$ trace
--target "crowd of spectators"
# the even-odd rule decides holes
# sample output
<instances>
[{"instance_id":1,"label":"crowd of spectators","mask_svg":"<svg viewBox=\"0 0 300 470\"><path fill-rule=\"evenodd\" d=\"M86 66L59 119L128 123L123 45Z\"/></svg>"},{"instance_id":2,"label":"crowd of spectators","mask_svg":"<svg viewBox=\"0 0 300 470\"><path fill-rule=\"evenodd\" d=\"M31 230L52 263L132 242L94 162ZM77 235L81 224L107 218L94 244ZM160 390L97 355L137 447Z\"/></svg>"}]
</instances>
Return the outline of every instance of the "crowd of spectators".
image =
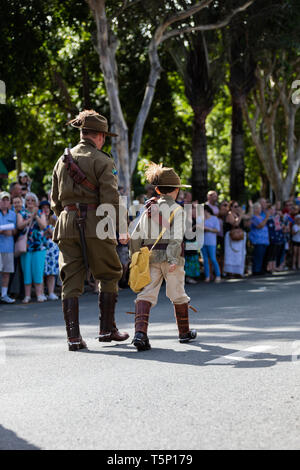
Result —
<instances>
[{"instance_id":1,"label":"crowd of spectators","mask_svg":"<svg viewBox=\"0 0 300 470\"><path fill-rule=\"evenodd\" d=\"M252 276L258 276L286 270L300 270L300 199L292 197L286 201L273 203L262 197L254 203L250 200L246 206L241 207L237 201L219 200L217 191L208 191L201 221L198 202L193 200L191 192L180 191L177 202L183 206L191 208L189 215L191 225L195 230L199 223L204 230L203 243L199 247L199 239L184 240L186 283L195 284L201 281L219 283L225 278ZM58 264L59 248L52 238L56 217L51 210L48 193L39 199L31 190L31 181L27 173L21 172L17 181L11 184L9 190L0 192L0 262L1 284L1 302L9 304L19 299L25 304L30 303L34 293L38 302L59 299L60 284ZM120 287L128 287L129 263L129 247L120 244L117 248L123 271ZM142 207L145 202L154 195L154 188L148 185L143 193L133 203ZM98 281L91 279L89 285L98 293Z\"/></svg>"},{"instance_id":2,"label":"crowd of spectators","mask_svg":"<svg viewBox=\"0 0 300 470\"><path fill-rule=\"evenodd\" d=\"M236 201L221 200L218 204L218 194L214 191L208 191L207 200L204 206L204 245L192 254L185 250L186 264L186 282L195 284L203 278L206 283L212 281L219 282L223 278L267 275L286 270L300 270L300 202L299 198L290 197L287 201L272 203L263 197L254 203L250 200L246 206L242 206Z\"/></svg>"},{"instance_id":3,"label":"crowd of spectators","mask_svg":"<svg viewBox=\"0 0 300 470\"><path fill-rule=\"evenodd\" d=\"M30 302L34 291L38 302L44 302L48 300L55 300L59 298L55 291L55 287L60 284L58 262L59 248L52 240L52 234L56 219L50 208L50 203L46 194L39 199L31 190L31 180L26 172L19 173L18 181L11 183L9 191L1 191L0 196L0 261L1 283L1 302L8 304L14 303L19 297L25 304Z\"/></svg>"}]
</instances>

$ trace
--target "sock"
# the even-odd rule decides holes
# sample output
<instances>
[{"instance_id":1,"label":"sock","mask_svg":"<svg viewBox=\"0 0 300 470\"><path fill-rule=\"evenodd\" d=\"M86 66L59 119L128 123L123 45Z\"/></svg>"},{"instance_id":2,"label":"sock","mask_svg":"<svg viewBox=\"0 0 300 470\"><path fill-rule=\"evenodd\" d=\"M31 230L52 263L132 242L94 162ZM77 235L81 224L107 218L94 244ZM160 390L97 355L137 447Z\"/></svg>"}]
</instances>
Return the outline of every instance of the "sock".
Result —
<instances>
[{"instance_id":1,"label":"sock","mask_svg":"<svg viewBox=\"0 0 300 470\"><path fill-rule=\"evenodd\" d=\"M4 297L7 295L8 287L2 287L1 290L1 296Z\"/></svg>"}]
</instances>

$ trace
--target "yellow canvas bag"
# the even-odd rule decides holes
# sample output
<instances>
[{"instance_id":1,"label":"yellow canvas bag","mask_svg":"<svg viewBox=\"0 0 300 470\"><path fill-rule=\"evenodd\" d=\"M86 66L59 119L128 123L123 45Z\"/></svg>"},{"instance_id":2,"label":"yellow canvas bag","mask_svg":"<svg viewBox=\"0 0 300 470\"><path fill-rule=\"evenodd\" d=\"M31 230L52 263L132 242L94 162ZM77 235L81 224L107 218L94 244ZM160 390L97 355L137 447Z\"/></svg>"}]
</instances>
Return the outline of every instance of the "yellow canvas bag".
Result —
<instances>
[{"instance_id":1,"label":"yellow canvas bag","mask_svg":"<svg viewBox=\"0 0 300 470\"><path fill-rule=\"evenodd\" d=\"M130 267L129 281L129 285L133 292L138 293L151 282L150 269L150 254L156 245L161 239L167 229L164 227L153 245L150 250L147 246L141 247L139 251L135 252L132 256ZM169 225L170 225L177 211L181 208L179 207L174 210L169 219Z\"/></svg>"}]
</instances>

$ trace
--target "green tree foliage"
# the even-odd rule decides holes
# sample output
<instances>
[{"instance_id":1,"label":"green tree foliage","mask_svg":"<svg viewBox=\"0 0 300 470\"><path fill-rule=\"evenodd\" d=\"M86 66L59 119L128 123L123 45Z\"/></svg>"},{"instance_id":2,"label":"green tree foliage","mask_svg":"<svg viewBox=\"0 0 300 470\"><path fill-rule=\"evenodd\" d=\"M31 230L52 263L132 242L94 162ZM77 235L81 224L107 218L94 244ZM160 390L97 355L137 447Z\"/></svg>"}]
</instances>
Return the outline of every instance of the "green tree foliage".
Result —
<instances>
[{"instance_id":1,"label":"green tree foliage","mask_svg":"<svg viewBox=\"0 0 300 470\"><path fill-rule=\"evenodd\" d=\"M109 117L109 107L96 49L95 24L86 1L76 0L23 0L19 2L6 0L1 4L0 31L0 79L5 81L7 88L7 105L0 105L0 157L11 172L15 168L14 149L21 158L25 169L29 170L35 183L34 190L40 193L49 188L53 166L66 145L75 145L78 139L78 132L64 124L82 108L93 108ZM142 190L143 162L152 160L174 166L187 182L192 180L192 140L193 110L186 96L183 77L170 55L172 44L179 54L183 46L188 50L193 41L186 35L165 44L160 50L162 70L155 96L145 127L140 156L140 162L133 179L137 192ZM185 0L160 2L160 0L132 1L110 0L107 4L107 14L116 20L111 24L119 42L117 55L120 97L130 135L142 100L149 70L147 51L149 39L160 22L177 9L197 2ZM291 67L291 54L295 55L299 49L299 7L296 0L288 0L276 2L257 0L247 13L241 14L233 20L243 25L249 47L257 61L280 52L285 54L285 74L289 81L300 78ZM228 198L230 194L231 120L231 102L228 88L229 78L229 65L224 74L213 72L222 82L206 121L207 153L207 182L209 189L217 189L221 196ZM260 190L263 170L252 141L249 129L244 127L245 163L245 198L253 196ZM284 171L286 163L286 132L284 115L280 107L275 125L277 155L283 155L281 162ZM224 54L226 48L219 39L218 33L204 33L211 63ZM214 2L209 21L216 21L233 6L244 3L240 1ZM300 125L298 121L295 133L299 135ZM230 25L226 30L226 35L231 35ZM202 79L199 87L205 85ZM105 150L110 150L109 143ZM132 3L133 7L125 8ZM253 115L250 105L249 112Z\"/></svg>"}]
</instances>

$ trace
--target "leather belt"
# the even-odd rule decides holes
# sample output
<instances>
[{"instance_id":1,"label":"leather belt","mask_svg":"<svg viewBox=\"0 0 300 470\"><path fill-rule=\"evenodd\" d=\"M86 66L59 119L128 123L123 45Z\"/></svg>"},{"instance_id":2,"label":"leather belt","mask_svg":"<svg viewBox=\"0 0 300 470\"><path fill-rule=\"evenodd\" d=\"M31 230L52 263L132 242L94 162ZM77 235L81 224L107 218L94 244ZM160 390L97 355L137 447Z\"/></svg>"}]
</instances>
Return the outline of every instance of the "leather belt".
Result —
<instances>
[{"instance_id":1,"label":"leather belt","mask_svg":"<svg viewBox=\"0 0 300 470\"><path fill-rule=\"evenodd\" d=\"M168 245L168 243L158 243L158 245L157 243L153 249L154 250L166 250L166 249ZM151 245L143 245L149 248L149 250L152 248L153 244Z\"/></svg>"},{"instance_id":2,"label":"leather belt","mask_svg":"<svg viewBox=\"0 0 300 470\"><path fill-rule=\"evenodd\" d=\"M68 205L64 206L64 210L68 212L71 211L77 211L78 209L76 205L77 204L70 204L72 205ZM89 210L96 210L98 206L98 204L85 204L88 211Z\"/></svg>"}]
</instances>

